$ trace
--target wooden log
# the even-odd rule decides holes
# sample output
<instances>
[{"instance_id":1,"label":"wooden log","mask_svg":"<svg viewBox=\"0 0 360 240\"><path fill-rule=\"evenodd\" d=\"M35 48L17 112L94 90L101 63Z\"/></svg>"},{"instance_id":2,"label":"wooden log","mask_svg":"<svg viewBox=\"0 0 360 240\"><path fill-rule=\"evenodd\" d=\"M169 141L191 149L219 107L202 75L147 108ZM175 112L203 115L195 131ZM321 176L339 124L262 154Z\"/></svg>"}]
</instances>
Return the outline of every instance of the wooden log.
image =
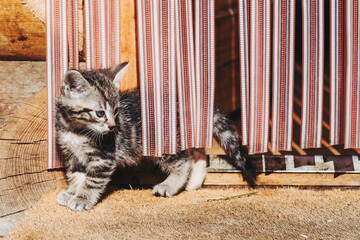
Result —
<instances>
[{"instance_id":1,"label":"wooden log","mask_svg":"<svg viewBox=\"0 0 360 240\"><path fill-rule=\"evenodd\" d=\"M64 176L63 172L55 171L48 171L47 156L47 91L44 89L15 111L12 118L7 122L6 126L0 134L0 217L11 215L25 210L33 205L40 197L44 193L52 189L65 186Z\"/></svg>"},{"instance_id":2,"label":"wooden log","mask_svg":"<svg viewBox=\"0 0 360 240\"><path fill-rule=\"evenodd\" d=\"M22 5L22 1L18 0L2 0L0 4L0 60L45 60L46 52L46 40L45 25L28 10Z\"/></svg>"},{"instance_id":3,"label":"wooden log","mask_svg":"<svg viewBox=\"0 0 360 240\"><path fill-rule=\"evenodd\" d=\"M11 113L18 107L22 104L30 99L35 94L46 86L45 74L46 70L46 65L44 62L4 61L0 61L0 86L1 84L0 93L0 132L4 126L6 121L11 117Z\"/></svg>"}]
</instances>

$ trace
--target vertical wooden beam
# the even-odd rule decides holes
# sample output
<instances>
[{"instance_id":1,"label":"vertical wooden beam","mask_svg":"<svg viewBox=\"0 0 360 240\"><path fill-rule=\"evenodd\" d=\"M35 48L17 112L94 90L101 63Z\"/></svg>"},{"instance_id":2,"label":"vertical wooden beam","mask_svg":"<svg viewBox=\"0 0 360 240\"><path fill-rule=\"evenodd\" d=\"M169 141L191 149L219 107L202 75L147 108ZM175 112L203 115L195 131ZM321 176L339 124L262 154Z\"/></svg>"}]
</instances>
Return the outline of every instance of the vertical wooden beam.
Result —
<instances>
[{"instance_id":1,"label":"vertical wooden beam","mask_svg":"<svg viewBox=\"0 0 360 240\"><path fill-rule=\"evenodd\" d=\"M120 3L120 56L120 62L129 62L130 65L128 69L126 74L121 82L121 91L129 90L134 89L138 87L137 72L137 57L136 46L137 42L136 33L136 29L135 0L121 0Z\"/></svg>"}]
</instances>

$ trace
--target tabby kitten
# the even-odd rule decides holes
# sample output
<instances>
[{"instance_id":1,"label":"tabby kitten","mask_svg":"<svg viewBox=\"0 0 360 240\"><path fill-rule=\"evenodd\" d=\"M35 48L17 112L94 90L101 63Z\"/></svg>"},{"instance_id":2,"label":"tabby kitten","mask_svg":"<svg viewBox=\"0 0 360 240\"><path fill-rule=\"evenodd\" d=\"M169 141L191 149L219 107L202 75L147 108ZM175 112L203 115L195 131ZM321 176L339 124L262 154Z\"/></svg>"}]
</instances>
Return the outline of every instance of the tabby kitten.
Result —
<instances>
[{"instance_id":1,"label":"tabby kitten","mask_svg":"<svg viewBox=\"0 0 360 240\"><path fill-rule=\"evenodd\" d=\"M68 189L58 195L57 202L74 210L80 211L91 209L98 201L110 180L115 169L119 166L123 167L139 164L142 154L141 119L140 100L139 91L119 93L120 81L128 66L126 62L108 69L85 71L80 72L75 70L71 70L67 72L60 86L60 95L56 103L56 131L60 146L67 159L67 165ZM167 179L153 188L154 196L171 197L184 189L193 190L200 187L206 175L205 162L196 162L189 152L178 149L178 153L174 155L166 155L160 158L154 157L150 158L168 175ZM240 149L240 141L238 135L228 119L215 107L214 116L214 136L228 154L236 167L245 170L246 159Z\"/></svg>"}]
</instances>

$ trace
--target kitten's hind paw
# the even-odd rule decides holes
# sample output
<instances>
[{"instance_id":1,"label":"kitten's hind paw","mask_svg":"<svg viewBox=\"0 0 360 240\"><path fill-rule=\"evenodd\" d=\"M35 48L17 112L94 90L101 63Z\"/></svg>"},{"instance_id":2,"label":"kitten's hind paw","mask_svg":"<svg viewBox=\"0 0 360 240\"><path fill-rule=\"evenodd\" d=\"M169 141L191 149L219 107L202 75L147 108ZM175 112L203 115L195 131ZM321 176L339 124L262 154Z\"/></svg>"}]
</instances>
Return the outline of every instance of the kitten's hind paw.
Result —
<instances>
[{"instance_id":1,"label":"kitten's hind paw","mask_svg":"<svg viewBox=\"0 0 360 240\"><path fill-rule=\"evenodd\" d=\"M68 205L68 201L70 200L71 196L72 195L70 195L66 192L61 192L57 197L57 203L61 205L66 206Z\"/></svg>"},{"instance_id":2,"label":"kitten's hind paw","mask_svg":"<svg viewBox=\"0 0 360 240\"><path fill-rule=\"evenodd\" d=\"M157 184L159 185L155 185L152 192L153 194L153 195L157 196L166 197L170 197L174 196L177 192L172 189L171 187L166 184Z\"/></svg>"}]
</instances>

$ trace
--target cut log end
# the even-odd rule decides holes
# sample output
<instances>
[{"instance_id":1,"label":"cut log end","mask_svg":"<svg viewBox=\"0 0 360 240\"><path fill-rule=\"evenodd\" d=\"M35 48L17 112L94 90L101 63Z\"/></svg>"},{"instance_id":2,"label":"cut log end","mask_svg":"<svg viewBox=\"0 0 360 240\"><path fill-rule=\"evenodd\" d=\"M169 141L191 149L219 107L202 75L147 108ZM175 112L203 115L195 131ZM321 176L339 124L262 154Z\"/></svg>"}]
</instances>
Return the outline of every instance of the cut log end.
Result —
<instances>
[{"instance_id":1,"label":"cut log end","mask_svg":"<svg viewBox=\"0 0 360 240\"><path fill-rule=\"evenodd\" d=\"M7 216L20 212L32 206L40 197L44 193L52 189L65 186L64 173L61 171L48 171L47 138L47 91L44 89L38 93L29 101L16 110L4 129L0 134L0 202L2 203L0 207L0 217Z\"/></svg>"}]
</instances>

